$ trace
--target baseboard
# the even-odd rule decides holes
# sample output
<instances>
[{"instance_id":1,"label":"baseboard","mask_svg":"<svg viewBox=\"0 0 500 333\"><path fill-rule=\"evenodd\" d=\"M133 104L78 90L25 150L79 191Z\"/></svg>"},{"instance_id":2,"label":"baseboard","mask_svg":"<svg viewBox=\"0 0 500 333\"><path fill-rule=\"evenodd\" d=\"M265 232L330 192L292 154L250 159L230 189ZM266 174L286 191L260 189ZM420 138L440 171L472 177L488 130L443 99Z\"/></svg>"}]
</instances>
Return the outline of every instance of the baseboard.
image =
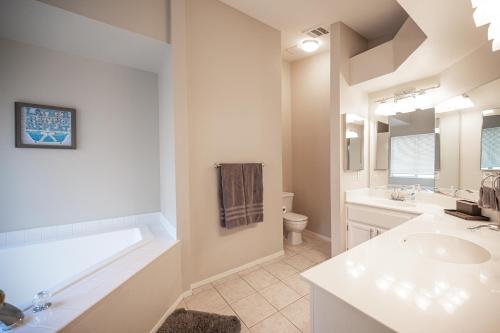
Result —
<instances>
[{"instance_id":1,"label":"baseboard","mask_svg":"<svg viewBox=\"0 0 500 333\"><path fill-rule=\"evenodd\" d=\"M191 289L182 293L163 315L157 323L152 329L149 333L156 333L161 326L167 318L177 307L182 300L186 297L192 295L192 290L203 285L207 284L222 278L230 275L244 270L254 266L274 259L283 255L284 255L284 251L282 250L271 255L264 257L230 270L224 272L203 280L192 284L190 287Z\"/></svg>"},{"instance_id":2,"label":"baseboard","mask_svg":"<svg viewBox=\"0 0 500 333\"><path fill-rule=\"evenodd\" d=\"M238 267L229 270L219 274L213 276L198 282L191 284L191 290L201 286L215 281L230 275L244 270L252 267L259 264L272 260L283 255L284 255L284 251L282 250L273 254L256 260Z\"/></svg>"},{"instance_id":3,"label":"baseboard","mask_svg":"<svg viewBox=\"0 0 500 333\"><path fill-rule=\"evenodd\" d=\"M319 238L329 242L331 242L331 238L318 233L316 233L307 229L306 228L303 232L303 233L312 235Z\"/></svg>"},{"instance_id":4,"label":"baseboard","mask_svg":"<svg viewBox=\"0 0 500 333\"><path fill-rule=\"evenodd\" d=\"M180 295L176 300L162 316L155 326L154 326L150 332L151 333L156 333L167 318L177 307L182 300L186 297L191 295L192 294L192 290L188 290Z\"/></svg>"}]
</instances>

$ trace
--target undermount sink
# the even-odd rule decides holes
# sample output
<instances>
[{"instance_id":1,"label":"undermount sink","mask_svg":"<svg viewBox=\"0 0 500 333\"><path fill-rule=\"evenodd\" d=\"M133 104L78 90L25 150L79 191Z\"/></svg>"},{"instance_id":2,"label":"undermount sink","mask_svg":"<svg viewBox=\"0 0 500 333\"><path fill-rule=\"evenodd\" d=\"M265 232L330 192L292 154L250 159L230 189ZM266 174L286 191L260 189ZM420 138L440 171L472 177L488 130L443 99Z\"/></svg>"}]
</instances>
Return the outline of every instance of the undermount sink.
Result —
<instances>
[{"instance_id":1,"label":"undermount sink","mask_svg":"<svg viewBox=\"0 0 500 333\"><path fill-rule=\"evenodd\" d=\"M433 259L445 262L459 264L479 264L488 261L491 257L490 253L482 247L470 241L456 237L447 235L432 233L417 233L405 237L402 241L404 247L421 255Z\"/></svg>"},{"instance_id":2,"label":"undermount sink","mask_svg":"<svg viewBox=\"0 0 500 333\"><path fill-rule=\"evenodd\" d=\"M399 201L387 199L373 199L371 200L377 203L390 206L401 207L416 207L416 204L412 202L403 201Z\"/></svg>"}]
</instances>

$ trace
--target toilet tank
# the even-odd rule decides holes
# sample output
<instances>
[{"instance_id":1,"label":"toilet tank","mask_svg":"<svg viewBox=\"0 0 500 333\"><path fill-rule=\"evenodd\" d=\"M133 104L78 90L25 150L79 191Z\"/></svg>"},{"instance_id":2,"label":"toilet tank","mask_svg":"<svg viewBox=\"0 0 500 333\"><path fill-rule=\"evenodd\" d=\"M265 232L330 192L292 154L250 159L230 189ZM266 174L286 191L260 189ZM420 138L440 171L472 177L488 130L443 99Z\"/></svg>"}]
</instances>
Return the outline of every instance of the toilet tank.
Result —
<instances>
[{"instance_id":1,"label":"toilet tank","mask_svg":"<svg viewBox=\"0 0 500 333\"><path fill-rule=\"evenodd\" d=\"M282 204L285 209L286 207L286 212L292 212L293 205L293 201L294 193L287 192L283 192L282 197Z\"/></svg>"}]
</instances>

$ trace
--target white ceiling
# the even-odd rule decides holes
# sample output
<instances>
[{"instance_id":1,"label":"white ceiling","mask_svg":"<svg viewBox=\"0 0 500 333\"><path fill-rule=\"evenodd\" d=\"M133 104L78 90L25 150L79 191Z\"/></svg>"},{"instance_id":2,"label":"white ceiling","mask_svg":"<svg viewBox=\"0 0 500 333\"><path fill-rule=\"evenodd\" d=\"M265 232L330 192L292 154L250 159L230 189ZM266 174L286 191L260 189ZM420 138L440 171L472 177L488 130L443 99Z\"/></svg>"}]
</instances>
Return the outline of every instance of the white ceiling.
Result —
<instances>
[{"instance_id":1,"label":"white ceiling","mask_svg":"<svg viewBox=\"0 0 500 333\"><path fill-rule=\"evenodd\" d=\"M301 32L317 25L323 25L329 28L330 24L341 21L362 35L369 40L375 40L379 39L386 40L394 35L408 16L400 5L394 0L221 0L221 1L246 14L282 32L282 46L284 59L291 61L310 55L299 51L294 56L284 51L308 37ZM321 39L323 45L316 53L329 49L329 38L325 37Z\"/></svg>"},{"instance_id":2,"label":"white ceiling","mask_svg":"<svg viewBox=\"0 0 500 333\"><path fill-rule=\"evenodd\" d=\"M0 0L0 37L88 58L157 73L162 67L168 52L169 45L163 42L119 28L34 0L18 0L14 1Z\"/></svg>"},{"instance_id":3,"label":"white ceiling","mask_svg":"<svg viewBox=\"0 0 500 333\"><path fill-rule=\"evenodd\" d=\"M408 82L425 78L439 74L475 50L487 43L487 27L476 28L472 17L473 11L470 0L397 0L400 4L426 35L427 39L420 46L395 72L367 81L356 86L363 91L374 92Z\"/></svg>"}]
</instances>

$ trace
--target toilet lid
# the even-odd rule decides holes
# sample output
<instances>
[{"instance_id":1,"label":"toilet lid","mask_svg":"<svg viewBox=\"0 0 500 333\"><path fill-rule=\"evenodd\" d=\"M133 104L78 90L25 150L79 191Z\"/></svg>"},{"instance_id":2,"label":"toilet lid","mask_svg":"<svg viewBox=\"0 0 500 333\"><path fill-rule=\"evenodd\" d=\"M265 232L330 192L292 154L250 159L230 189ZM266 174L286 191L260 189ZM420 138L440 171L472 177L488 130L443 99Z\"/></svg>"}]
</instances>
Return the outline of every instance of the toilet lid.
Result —
<instances>
[{"instance_id":1,"label":"toilet lid","mask_svg":"<svg viewBox=\"0 0 500 333\"><path fill-rule=\"evenodd\" d=\"M299 222L307 220L307 218L306 216L294 213L288 212L289 213L285 213L283 217L285 220L293 222Z\"/></svg>"}]
</instances>

